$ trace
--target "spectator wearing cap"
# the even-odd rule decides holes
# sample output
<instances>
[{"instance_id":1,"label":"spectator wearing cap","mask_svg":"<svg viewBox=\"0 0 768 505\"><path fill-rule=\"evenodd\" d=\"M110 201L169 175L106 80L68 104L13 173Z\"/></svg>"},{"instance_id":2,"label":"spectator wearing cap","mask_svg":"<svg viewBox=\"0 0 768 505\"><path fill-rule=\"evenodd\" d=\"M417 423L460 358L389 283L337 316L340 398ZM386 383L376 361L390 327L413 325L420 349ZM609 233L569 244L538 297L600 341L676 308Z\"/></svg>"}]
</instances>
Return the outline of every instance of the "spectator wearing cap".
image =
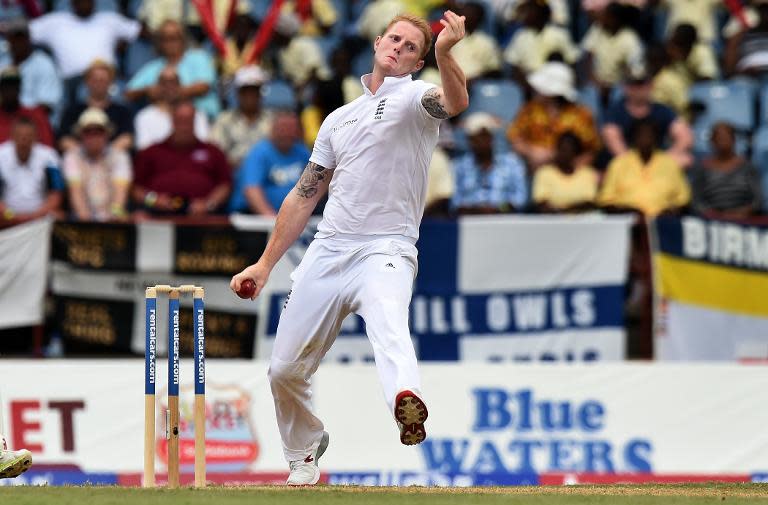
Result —
<instances>
[{"instance_id":1,"label":"spectator wearing cap","mask_svg":"<svg viewBox=\"0 0 768 505\"><path fill-rule=\"evenodd\" d=\"M8 140L11 136L12 126L19 117L28 117L35 125L37 141L48 146L53 146L53 135L46 110L41 106L26 107L21 104L20 100L21 86L21 77L15 67L8 67L0 73L0 143Z\"/></svg>"},{"instance_id":2,"label":"spectator wearing cap","mask_svg":"<svg viewBox=\"0 0 768 505\"><path fill-rule=\"evenodd\" d=\"M62 83L52 59L44 51L34 48L31 41L27 22L23 20L17 20L10 24L5 33L9 46L9 59L0 62L0 70L12 66L16 67L21 76L22 84L20 99L22 105L26 107L42 106L50 116L54 111L58 110L63 93Z\"/></svg>"},{"instance_id":3,"label":"spectator wearing cap","mask_svg":"<svg viewBox=\"0 0 768 505\"><path fill-rule=\"evenodd\" d=\"M168 20L163 22L155 33L160 57L145 64L127 84L126 97L133 101L144 99L154 101L160 92L158 81L162 70L169 65L175 66L180 81L179 98L194 100L196 108L206 114L209 119L215 118L220 110L220 103L215 90L217 77L213 59L206 50L187 47L187 37L183 28L177 21Z\"/></svg>"},{"instance_id":4,"label":"spectator wearing cap","mask_svg":"<svg viewBox=\"0 0 768 505\"><path fill-rule=\"evenodd\" d=\"M271 123L271 115L262 110L261 101L261 87L267 79L266 74L259 66L243 66L235 75L233 84L237 90L237 106L220 114L213 127L210 140L225 152L232 167L238 167L248 152L255 144L269 135Z\"/></svg>"},{"instance_id":5,"label":"spectator wearing cap","mask_svg":"<svg viewBox=\"0 0 768 505\"><path fill-rule=\"evenodd\" d=\"M493 139L494 133L498 128L498 121L488 113L479 112L468 115L464 123L464 128L467 134L471 151L454 161L456 187L451 202L452 209L460 213L496 213L522 210L528 202L528 186L525 164L516 154L495 152Z\"/></svg>"},{"instance_id":6,"label":"spectator wearing cap","mask_svg":"<svg viewBox=\"0 0 768 505\"><path fill-rule=\"evenodd\" d=\"M532 186L532 197L538 212L572 212L592 209L595 205L599 186L599 175L595 169L588 165L579 164L582 151L582 143L578 136L570 132L566 132L559 137L553 162L540 167L534 175Z\"/></svg>"},{"instance_id":7,"label":"spectator wearing cap","mask_svg":"<svg viewBox=\"0 0 768 505\"><path fill-rule=\"evenodd\" d=\"M282 111L275 114L272 124L272 131L270 137L257 143L248 154L236 175L230 206L230 211L251 213L275 217L284 199L297 183L309 160L310 152L302 142L298 117L292 112Z\"/></svg>"},{"instance_id":8,"label":"spectator wearing cap","mask_svg":"<svg viewBox=\"0 0 768 505\"><path fill-rule=\"evenodd\" d=\"M518 15L522 22L523 27L516 31L512 39L503 54L504 60L512 66L515 79L525 84L525 77L542 67L546 63L556 57L568 64L574 64L579 56L579 49L573 42L567 30L552 23L551 18L551 9L545 0L526 0L518 8Z\"/></svg>"},{"instance_id":9,"label":"spectator wearing cap","mask_svg":"<svg viewBox=\"0 0 768 505\"><path fill-rule=\"evenodd\" d=\"M174 105L172 112L173 131L168 138L139 152L136 160L132 195L134 202L146 212L154 214L186 214L200 217L223 210L229 196L231 185L231 171L225 155L219 148L196 137L194 127L196 111L192 101L182 101Z\"/></svg>"},{"instance_id":10,"label":"spectator wearing cap","mask_svg":"<svg viewBox=\"0 0 768 505\"><path fill-rule=\"evenodd\" d=\"M625 8L621 5L616 3L611 3L596 14L596 22L591 26L581 43L581 47L584 52L591 79L601 90L605 98L612 87L620 82L628 70L636 73L643 70L643 46L641 40L634 31L628 27Z\"/></svg>"},{"instance_id":11,"label":"spectator wearing cap","mask_svg":"<svg viewBox=\"0 0 768 505\"><path fill-rule=\"evenodd\" d=\"M179 100L181 84L175 67L167 66L161 72L158 80L157 89L154 102L140 110L136 115L134 123L134 128L136 132L136 146L138 150L144 149L153 144L166 140L172 131L172 111L175 103ZM204 113L196 109L194 124L195 136L200 140L206 141L209 136L209 121Z\"/></svg>"},{"instance_id":12,"label":"spectator wearing cap","mask_svg":"<svg viewBox=\"0 0 768 505\"><path fill-rule=\"evenodd\" d=\"M63 161L63 170L68 189L69 202L76 218L83 221L105 221L113 219L120 219L126 216L126 206L132 175L131 163L128 155L124 150L111 147L109 140L113 127L104 111L99 108L93 107L85 110L81 115L73 131L79 140L78 146L66 152Z\"/></svg>"},{"instance_id":13,"label":"spectator wearing cap","mask_svg":"<svg viewBox=\"0 0 768 505\"><path fill-rule=\"evenodd\" d=\"M507 130L507 137L514 150L524 158L532 171L540 166L553 160L555 152L557 139L568 130L580 137L584 151L580 161L585 164L589 164L600 146L599 135L591 111L585 106L575 103L577 93L575 88L573 71L566 65L557 61L546 64L530 76L528 81L534 92L534 97L523 106Z\"/></svg>"},{"instance_id":14,"label":"spectator wearing cap","mask_svg":"<svg viewBox=\"0 0 768 505\"><path fill-rule=\"evenodd\" d=\"M60 161L55 149L37 142L37 128L35 122L25 116L19 116L12 125L10 139L0 144L0 215L5 222L17 223L39 218L56 212L60 209L63 199L64 184L59 169Z\"/></svg>"},{"instance_id":15,"label":"spectator wearing cap","mask_svg":"<svg viewBox=\"0 0 768 505\"><path fill-rule=\"evenodd\" d=\"M481 78L495 78L501 76L501 53L496 40L480 28L486 15L485 11L486 7L482 3L474 1L465 3L459 10L458 14L465 16L465 23L466 35L450 51L464 72L468 81Z\"/></svg>"},{"instance_id":16,"label":"spectator wearing cap","mask_svg":"<svg viewBox=\"0 0 768 505\"><path fill-rule=\"evenodd\" d=\"M59 127L59 146L62 151L66 151L79 145L78 139L73 134L73 130L80 117L87 108L97 108L103 110L109 119L112 126L110 140L114 148L129 151L133 145L134 130L133 125L133 113L129 107L113 100L111 94L111 89L114 84L115 76L115 68L104 60L94 60L84 74L84 82L87 94L84 102L80 101L70 104L63 113Z\"/></svg>"},{"instance_id":17,"label":"spectator wearing cap","mask_svg":"<svg viewBox=\"0 0 768 505\"><path fill-rule=\"evenodd\" d=\"M73 101L80 77L95 60L102 60L114 66L116 61L116 50L119 43L134 41L141 32L141 24L114 12L95 12L93 0L71 0L72 12L52 12L32 20L29 26L32 42L49 48L59 69L61 77L66 80L66 99Z\"/></svg>"},{"instance_id":18,"label":"spectator wearing cap","mask_svg":"<svg viewBox=\"0 0 768 505\"><path fill-rule=\"evenodd\" d=\"M667 150L678 162L682 166L686 167L690 165L692 158L690 151L693 141L693 134L687 122L668 107L652 101L652 82L647 75L643 74L635 77L630 77L623 86L624 96L623 100L609 108L605 114L602 135L605 144L611 156L618 156L625 153L629 150L630 129L636 121L649 119L657 125L661 145L668 145Z\"/></svg>"}]
</instances>

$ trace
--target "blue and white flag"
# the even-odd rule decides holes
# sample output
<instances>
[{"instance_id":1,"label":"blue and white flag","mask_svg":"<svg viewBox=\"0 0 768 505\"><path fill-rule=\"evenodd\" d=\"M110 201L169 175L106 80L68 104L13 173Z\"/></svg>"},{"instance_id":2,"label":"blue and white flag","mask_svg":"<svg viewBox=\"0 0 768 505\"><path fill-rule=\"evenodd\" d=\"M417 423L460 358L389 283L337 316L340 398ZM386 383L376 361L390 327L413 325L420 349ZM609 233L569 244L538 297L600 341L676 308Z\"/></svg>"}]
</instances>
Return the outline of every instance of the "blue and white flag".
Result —
<instances>
[{"instance_id":1,"label":"blue and white flag","mask_svg":"<svg viewBox=\"0 0 768 505\"><path fill-rule=\"evenodd\" d=\"M623 303L627 274L629 230L633 218L622 216L587 215L583 216L518 216L468 217L455 221L424 221L418 242L419 268L411 305L411 330L419 358L425 360L522 361L575 361L622 360L625 356L625 333L623 323ZM359 318L348 318L328 358L343 361L372 361L372 352L365 336L364 322ZM289 282L281 283L277 278L287 276L287 264L274 271L270 282L273 288L267 315L266 334L259 356L269 352ZM300 242L286 257L299 261L302 246Z\"/></svg>"}]
</instances>

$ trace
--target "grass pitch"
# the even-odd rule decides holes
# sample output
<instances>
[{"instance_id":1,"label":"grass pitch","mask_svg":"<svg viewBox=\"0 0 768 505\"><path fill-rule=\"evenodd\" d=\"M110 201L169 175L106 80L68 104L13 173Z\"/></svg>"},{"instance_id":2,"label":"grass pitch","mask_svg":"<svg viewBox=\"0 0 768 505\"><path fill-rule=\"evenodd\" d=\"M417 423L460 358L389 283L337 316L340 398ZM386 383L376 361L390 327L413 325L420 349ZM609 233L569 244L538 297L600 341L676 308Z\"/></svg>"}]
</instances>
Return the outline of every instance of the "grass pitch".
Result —
<instances>
[{"instance_id":1,"label":"grass pitch","mask_svg":"<svg viewBox=\"0 0 768 505\"><path fill-rule=\"evenodd\" d=\"M106 487L12 487L0 488L0 503L19 505L204 505L215 504L238 505L355 505L363 504L386 505L516 504L549 505L579 505L583 504L640 505L690 505L724 503L729 505L768 502L768 484L714 484L673 485L550 486L534 487L474 488L430 488L416 487L398 488L342 486L320 486L312 488L290 488L283 486L243 487L210 487L204 490L188 489L170 490L161 488L149 490L134 488Z\"/></svg>"}]
</instances>

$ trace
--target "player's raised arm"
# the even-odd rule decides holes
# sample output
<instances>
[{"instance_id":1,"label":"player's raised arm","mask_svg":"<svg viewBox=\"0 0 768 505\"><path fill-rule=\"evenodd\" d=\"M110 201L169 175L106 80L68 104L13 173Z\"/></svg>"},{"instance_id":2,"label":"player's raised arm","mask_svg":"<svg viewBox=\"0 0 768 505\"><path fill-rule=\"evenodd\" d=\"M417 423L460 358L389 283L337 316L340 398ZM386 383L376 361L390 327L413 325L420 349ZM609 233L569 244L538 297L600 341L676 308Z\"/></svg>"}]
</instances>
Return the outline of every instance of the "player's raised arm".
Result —
<instances>
[{"instance_id":1,"label":"player's raised arm","mask_svg":"<svg viewBox=\"0 0 768 505\"><path fill-rule=\"evenodd\" d=\"M274 228L264 252L258 262L248 267L231 279L230 288L236 293L240 290L241 283L248 278L254 281L256 288L251 299L255 299L267 281L272 269L286 251L296 240L304 229L313 211L321 197L327 192L333 171L310 161L296 185L286 197L279 210Z\"/></svg>"},{"instance_id":2,"label":"player's raised arm","mask_svg":"<svg viewBox=\"0 0 768 505\"><path fill-rule=\"evenodd\" d=\"M440 21L444 28L439 34L435 43L435 55L442 82L442 87L428 90L422 98L422 103L427 111L435 118L444 119L459 114L468 107L469 101L465 75L450 52L451 48L465 36L464 16L459 16L450 10L445 12L444 17Z\"/></svg>"}]
</instances>

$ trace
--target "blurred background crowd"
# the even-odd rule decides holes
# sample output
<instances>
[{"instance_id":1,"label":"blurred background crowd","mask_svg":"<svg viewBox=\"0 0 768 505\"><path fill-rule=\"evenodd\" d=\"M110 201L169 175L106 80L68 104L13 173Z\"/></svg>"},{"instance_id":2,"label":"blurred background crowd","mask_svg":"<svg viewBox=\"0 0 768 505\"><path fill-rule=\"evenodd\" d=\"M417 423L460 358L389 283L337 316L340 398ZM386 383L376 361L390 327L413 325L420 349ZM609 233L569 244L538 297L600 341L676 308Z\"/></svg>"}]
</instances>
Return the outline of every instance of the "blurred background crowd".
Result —
<instances>
[{"instance_id":1,"label":"blurred background crowd","mask_svg":"<svg viewBox=\"0 0 768 505\"><path fill-rule=\"evenodd\" d=\"M329 112L363 94L359 78L372 67L371 43L394 14L407 11L426 17L439 32L441 12L451 8L466 17L467 36L453 51L467 75L471 94L470 110L444 124L431 165L426 215L450 217L461 213L572 212L597 209L632 210L648 216L683 210L724 218L745 218L763 211L768 181L768 87L761 86L768 66L768 1L658 0L639 1L493 0L463 2L434 0L287 0L126 0L5 1L1 4L0 25L4 38L0 52L0 210L5 222L17 222L53 212L78 220L122 219L130 215L186 214L199 216L237 212L274 215L306 163L320 125ZM418 78L439 84L440 78L432 52Z\"/></svg>"},{"instance_id":2,"label":"blurred background crowd","mask_svg":"<svg viewBox=\"0 0 768 505\"><path fill-rule=\"evenodd\" d=\"M471 107L460 116L444 122L430 168L426 216L449 219L461 214L602 212L632 212L645 217L684 212L725 219L753 219L768 208L768 0L486 0L480 1L400 0L2 0L0 10L0 224L7 226L52 214L62 219L102 221L187 215L197 218L243 212L273 217L306 165L321 122L331 111L363 94L359 77L372 69L372 42L396 13L407 12L427 17L437 34L442 13L449 8L466 17L467 37L452 50L468 78ZM628 313L642 313L650 335L650 273L646 232L640 219L634 238ZM439 84L440 77L432 51L417 78Z\"/></svg>"}]
</instances>

